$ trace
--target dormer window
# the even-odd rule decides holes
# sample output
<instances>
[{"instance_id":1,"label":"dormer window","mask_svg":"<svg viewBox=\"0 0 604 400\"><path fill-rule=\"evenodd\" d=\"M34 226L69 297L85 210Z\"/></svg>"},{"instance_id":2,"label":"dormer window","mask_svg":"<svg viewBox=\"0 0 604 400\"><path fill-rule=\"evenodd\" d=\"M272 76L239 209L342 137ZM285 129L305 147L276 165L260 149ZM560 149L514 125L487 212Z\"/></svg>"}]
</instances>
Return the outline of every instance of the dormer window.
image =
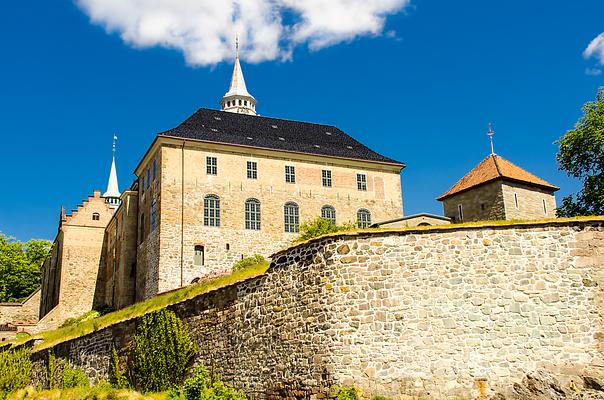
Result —
<instances>
[{"instance_id":1,"label":"dormer window","mask_svg":"<svg viewBox=\"0 0 604 400\"><path fill-rule=\"evenodd\" d=\"M99 221L100 219L100 214L95 212L95 213L92 214L92 220L95 221Z\"/></svg>"}]
</instances>

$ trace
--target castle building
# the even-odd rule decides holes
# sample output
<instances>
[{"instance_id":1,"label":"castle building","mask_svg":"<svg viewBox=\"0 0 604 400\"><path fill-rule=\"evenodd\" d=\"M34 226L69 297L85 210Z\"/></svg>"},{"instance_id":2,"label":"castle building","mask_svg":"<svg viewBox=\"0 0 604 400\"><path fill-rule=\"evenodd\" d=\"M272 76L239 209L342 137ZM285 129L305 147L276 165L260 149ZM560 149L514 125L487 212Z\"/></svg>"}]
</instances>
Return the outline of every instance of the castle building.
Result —
<instances>
[{"instance_id":1,"label":"castle building","mask_svg":"<svg viewBox=\"0 0 604 400\"><path fill-rule=\"evenodd\" d=\"M555 217L556 202L554 194L559 188L517 166L493 152L448 190L436 199L443 203L444 215L457 223L461 222L487 220L509 220L518 219L531 220Z\"/></svg>"}]
</instances>

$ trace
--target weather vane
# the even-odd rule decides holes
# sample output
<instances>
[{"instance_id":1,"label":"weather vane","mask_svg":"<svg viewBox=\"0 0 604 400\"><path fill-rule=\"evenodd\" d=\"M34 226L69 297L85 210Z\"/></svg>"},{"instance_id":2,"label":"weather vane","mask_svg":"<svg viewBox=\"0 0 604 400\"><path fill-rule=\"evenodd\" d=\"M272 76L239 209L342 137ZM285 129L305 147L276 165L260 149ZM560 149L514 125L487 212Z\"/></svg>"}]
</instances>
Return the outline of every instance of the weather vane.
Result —
<instances>
[{"instance_id":1,"label":"weather vane","mask_svg":"<svg viewBox=\"0 0 604 400\"><path fill-rule=\"evenodd\" d=\"M493 137L495 134L492 123L489 123L488 125L488 129L487 136L489 136L491 148L491 154L495 154L494 149L494 144Z\"/></svg>"}]
</instances>

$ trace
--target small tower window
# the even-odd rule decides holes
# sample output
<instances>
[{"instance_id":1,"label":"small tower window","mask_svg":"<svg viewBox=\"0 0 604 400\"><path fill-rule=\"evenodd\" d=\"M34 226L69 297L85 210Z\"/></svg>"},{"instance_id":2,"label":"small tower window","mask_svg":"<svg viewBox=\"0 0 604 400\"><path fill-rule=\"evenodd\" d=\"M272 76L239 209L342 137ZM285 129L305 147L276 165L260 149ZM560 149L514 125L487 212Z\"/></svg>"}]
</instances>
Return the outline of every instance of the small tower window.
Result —
<instances>
[{"instance_id":1,"label":"small tower window","mask_svg":"<svg viewBox=\"0 0 604 400\"><path fill-rule=\"evenodd\" d=\"M371 224L371 213L366 209L359 209L357 212L357 226L360 228L368 228Z\"/></svg>"},{"instance_id":2,"label":"small tower window","mask_svg":"<svg viewBox=\"0 0 604 400\"><path fill-rule=\"evenodd\" d=\"M100 214L95 212L95 213L92 214L92 220L97 221L101 220L100 219Z\"/></svg>"},{"instance_id":3,"label":"small tower window","mask_svg":"<svg viewBox=\"0 0 604 400\"><path fill-rule=\"evenodd\" d=\"M244 105L247 106L248 104L247 100L244 100Z\"/></svg>"},{"instance_id":4,"label":"small tower window","mask_svg":"<svg viewBox=\"0 0 604 400\"><path fill-rule=\"evenodd\" d=\"M460 222L464 221L463 220L463 208L462 204L459 204L458 207L458 217Z\"/></svg>"},{"instance_id":5,"label":"small tower window","mask_svg":"<svg viewBox=\"0 0 604 400\"><path fill-rule=\"evenodd\" d=\"M205 255L204 246L198 245L197 244L194 248L194 265L197 266L203 266L205 263Z\"/></svg>"},{"instance_id":6,"label":"small tower window","mask_svg":"<svg viewBox=\"0 0 604 400\"><path fill-rule=\"evenodd\" d=\"M155 158L153 161L153 180L154 182L156 178L157 168L157 163Z\"/></svg>"},{"instance_id":7,"label":"small tower window","mask_svg":"<svg viewBox=\"0 0 604 400\"><path fill-rule=\"evenodd\" d=\"M147 170L147 180L149 187L151 184L151 172L149 167Z\"/></svg>"},{"instance_id":8,"label":"small tower window","mask_svg":"<svg viewBox=\"0 0 604 400\"><path fill-rule=\"evenodd\" d=\"M242 105L242 101L240 98L238 101L238 105L241 106Z\"/></svg>"},{"instance_id":9,"label":"small tower window","mask_svg":"<svg viewBox=\"0 0 604 400\"><path fill-rule=\"evenodd\" d=\"M519 202L517 193L514 193L514 200L516 209L520 208L519 207Z\"/></svg>"},{"instance_id":10,"label":"small tower window","mask_svg":"<svg viewBox=\"0 0 604 400\"><path fill-rule=\"evenodd\" d=\"M542 200L543 206L544 215L545 214L547 214L547 210L546 201L545 199Z\"/></svg>"}]
</instances>

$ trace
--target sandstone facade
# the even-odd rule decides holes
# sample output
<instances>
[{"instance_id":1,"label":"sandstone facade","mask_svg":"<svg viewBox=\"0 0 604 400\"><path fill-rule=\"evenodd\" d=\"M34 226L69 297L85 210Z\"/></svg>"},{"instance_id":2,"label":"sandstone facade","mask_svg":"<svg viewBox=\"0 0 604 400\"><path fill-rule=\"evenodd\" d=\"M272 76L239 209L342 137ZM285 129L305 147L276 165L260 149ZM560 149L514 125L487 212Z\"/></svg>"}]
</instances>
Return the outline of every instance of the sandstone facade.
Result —
<instances>
[{"instance_id":1,"label":"sandstone facade","mask_svg":"<svg viewBox=\"0 0 604 400\"><path fill-rule=\"evenodd\" d=\"M69 215L62 215L58 233L53 245L51 253L43 265L40 310L40 320L35 330L46 330L55 328L68 318L77 317L91 310L93 306L97 286L105 229L114 212L105 202L98 190Z\"/></svg>"},{"instance_id":2,"label":"sandstone facade","mask_svg":"<svg viewBox=\"0 0 604 400\"><path fill-rule=\"evenodd\" d=\"M284 205L292 201L299 206L299 223L320 217L323 205L335 208L337 224L356 222L358 210L365 209L370 212L372 220L384 220L402 216L402 204L399 166L298 154L288 154L275 151L161 138L157 140L135 173L139 176L148 177L144 192L139 184L139 244L137 254L137 273L142 275L141 298L148 298L158 293L184 286L196 278L212 276L229 272L234 262L257 253L266 256L290 244L297 234L284 231ZM220 203L220 226L205 226L204 221L204 198L210 195L216 196ZM245 202L250 199L259 200L261 213L259 230L245 229ZM207 157L216 157L217 170L215 175L207 173L206 164ZM286 182L285 165L295 167L295 183ZM357 173L365 174L367 182L366 190L357 190ZM247 161L256 162L256 178L247 178ZM322 170L331 171L331 187L323 187ZM195 247L203 251L203 262L195 262ZM154 167L157 175L150 172Z\"/></svg>"},{"instance_id":3,"label":"sandstone facade","mask_svg":"<svg viewBox=\"0 0 604 400\"><path fill-rule=\"evenodd\" d=\"M315 240L275 255L267 274L169 307L187 323L201 351L199 360L214 368L229 383L240 387L256 398L296 397L305 398L326 396L334 386L348 385L360 387L366 395L411 395L442 399L458 396L475 398L482 389L486 395L510 390L513 383L536 371L551 373L566 390L580 383L579 375L603 379L604 351L602 344L604 266L604 219L597 219L473 227L448 227L401 231L381 231L345 234ZM135 321L128 321L57 346L55 354L83 367L96 380L107 377L111 345L124 349L135 328ZM45 352L35 356L42 372Z\"/></svg>"}]
</instances>

